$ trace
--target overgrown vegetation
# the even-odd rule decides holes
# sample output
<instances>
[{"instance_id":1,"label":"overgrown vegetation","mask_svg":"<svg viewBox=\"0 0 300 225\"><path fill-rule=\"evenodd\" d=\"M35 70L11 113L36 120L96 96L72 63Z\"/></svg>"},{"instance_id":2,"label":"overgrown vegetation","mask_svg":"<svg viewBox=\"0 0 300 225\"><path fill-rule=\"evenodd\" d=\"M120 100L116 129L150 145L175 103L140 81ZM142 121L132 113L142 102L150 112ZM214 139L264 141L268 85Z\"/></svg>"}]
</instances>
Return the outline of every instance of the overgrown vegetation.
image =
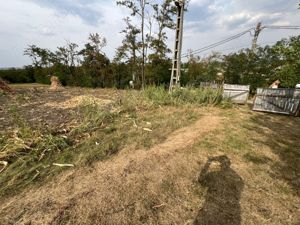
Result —
<instances>
[{"instance_id":1,"label":"overgrown vegetation","mask_svg":"<svg viewBox=\"0 0 300 225\"><path fill-rule=\"evenodd\" d=\"M53 163L81 165L91 165L93 162L106 159L113 155L126 146L130 146L134 149L139 148L149 148L154 144L161 141L172 131L197 119L199 115L192 107L185 107L192 103L203 105L215 105L220 103L220 95L218 90L196 90L192 89L180 90L171 95L162 87L149 87L140 92L134 91L125 92L116 102L103 106L92 98L86 98L79 106L76 113L72 116L76 122L77 126L73 126L68 130L60 130L46 129L39 126L32 127L17 109L15 105L10 106L9 114L16 128L11 132L1 132L0 147L0 160L8 162L8 166L0 175L0 196L12 194L25 188L33 182L42 181L63 169L52 165ZM21 102L25 98L16 98Z\"/></svg>"},{"instance_id":2,"label":"overgrown vegetation","mask_svg":"<svg viewBox=\"0 0 300 225\"><path fill-rule=\"evenodd\" d=\"M150 100L153 104L162 105L177 105L192 104L205 106L208 105L217 105L221 103L222 99L222 89L202 88L191 88L175 89L171 94L163 87L159 87L151 86L143 90L142 94L146 99Z\"/></svg>"}]
</instances>

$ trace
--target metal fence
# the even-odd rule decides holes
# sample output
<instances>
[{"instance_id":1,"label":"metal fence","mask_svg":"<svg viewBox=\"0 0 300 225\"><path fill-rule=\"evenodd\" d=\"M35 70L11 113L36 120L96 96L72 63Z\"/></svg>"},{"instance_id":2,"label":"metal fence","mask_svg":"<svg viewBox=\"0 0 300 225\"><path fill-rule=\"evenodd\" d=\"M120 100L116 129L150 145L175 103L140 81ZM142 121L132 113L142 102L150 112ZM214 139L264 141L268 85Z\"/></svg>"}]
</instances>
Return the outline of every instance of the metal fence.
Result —
<instances>
[{"instance_id":1,"label":"metal fence","mask_svg":"<svg viewBox=\"0 0 300 225\"><path fill-rule=\"evenodd\" d=\"M259 88L258 87L256 96L254 102L253 110L258 111L277 113L289 115L293 115L298 116L300 113L300 89L285 89L281 88L277 89L273 89L267 88L268 89Z\"/></svg>"},{"instance_id":2,"label":"metal fence","mask_svg":"<svg viewBox=\"0 0 300 225\"><path fill-rule=\"evenodd\" d=\"M249 96L250 89L250 85L240 85L224 84L223 89L223 98L231 99L234 102L240 104L246 104Z\"/></svg>"},{"instance_id":3,"label":"metal fence","mask_svg":"<svg viewBox=\"0 0 300 225\"><path fill-rule=\"evenodd\" d=\"M203 88L207 88L218 89L222 87L222 85L216 83L206 82L200 82L200 83L199 87Z\"/></svg>"}]
</instances>

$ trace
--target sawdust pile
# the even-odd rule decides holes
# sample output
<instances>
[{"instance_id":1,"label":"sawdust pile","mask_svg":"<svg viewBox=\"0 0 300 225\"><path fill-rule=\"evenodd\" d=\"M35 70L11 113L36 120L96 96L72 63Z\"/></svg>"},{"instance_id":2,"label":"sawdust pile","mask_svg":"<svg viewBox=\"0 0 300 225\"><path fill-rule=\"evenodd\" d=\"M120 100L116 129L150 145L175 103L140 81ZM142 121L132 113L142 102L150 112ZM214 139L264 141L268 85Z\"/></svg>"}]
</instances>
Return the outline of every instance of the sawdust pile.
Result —
<instances>
[{"instance_id":1,"label":"sawdust pile","mask_svg":"<svg viewBox=\"0 0 300 225\"><path fill-rule=\"evenodd\" d=\"M76 96L66 101L62 102L50 102L45 104L45 106L60 109L68 109L77 107L81 105L97 104L98 105L104 106L109 104L113 102L112 101L107 99L103 99L97 98L93 96L89 95L79 95L81 96Z\"/></svg>"},{"instance_id":2,"label":"sawdust pile","mask_svg":"<svg viewBox=\"0 0 300 225\"><path fill-rule=\"evenodd\" d=\"M62 86L60 82L58 77L56 76L51 76L51 83L50 90L57 90L62 88Z\"/></svg>"},{"instance_id":3,"label":"sawdust pile","mask_svg":"<svg viewBox=\"0 0 300 225\"><path fill-rule=\"evenodd\" d=\"M7 83L0 78L0 90L1 90L5 92L12 92L12 90L7 84Z\"/></svg>"}]
</instances>

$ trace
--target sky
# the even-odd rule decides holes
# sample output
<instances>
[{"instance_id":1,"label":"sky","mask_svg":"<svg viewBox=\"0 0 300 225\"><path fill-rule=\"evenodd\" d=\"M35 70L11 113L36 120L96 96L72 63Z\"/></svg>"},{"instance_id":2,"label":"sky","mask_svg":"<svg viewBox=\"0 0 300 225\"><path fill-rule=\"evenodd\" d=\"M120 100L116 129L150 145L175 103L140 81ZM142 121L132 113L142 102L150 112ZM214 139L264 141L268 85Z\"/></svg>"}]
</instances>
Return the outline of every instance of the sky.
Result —
<instances>
[{"instance_id":1,"label":"sky","mask_svg":"<svg viewBox=\"0 0 300 225\"><path fill-rule=\"evenodd\" d=\"M87 40L88 34L97 32L107 38L107 45L103 50L110 59L114 57L117 47L121 45L123 36L120 32L124 27L123 19L129 15L129 11L117 5L115 0L11 0L7 1L1 0L0 17L0 67L19 67L31 64L31 60L23 54L24 49L31 44L54 51L59 46L64 46L67 41L76 43L82 47ZM299 0L253 0L249 1L241 0L191 0L188 6L188 10L185 15L184 28L183 53L190 49L197 49L226 38L255 26L260 21L265 25L300 25L300 12L298 8ZM300 30L266 30L261 33L258 41L259 45L273 44L280 39L295 35L300 35ZM214 49L225 54L243 48L251 46L252 37L248 34L239 39ZM175 31L168 31L168 44L171 49L174 44ZM206 51L199 56L208 56L212 51Z\"/></svg>"}]
</instances>

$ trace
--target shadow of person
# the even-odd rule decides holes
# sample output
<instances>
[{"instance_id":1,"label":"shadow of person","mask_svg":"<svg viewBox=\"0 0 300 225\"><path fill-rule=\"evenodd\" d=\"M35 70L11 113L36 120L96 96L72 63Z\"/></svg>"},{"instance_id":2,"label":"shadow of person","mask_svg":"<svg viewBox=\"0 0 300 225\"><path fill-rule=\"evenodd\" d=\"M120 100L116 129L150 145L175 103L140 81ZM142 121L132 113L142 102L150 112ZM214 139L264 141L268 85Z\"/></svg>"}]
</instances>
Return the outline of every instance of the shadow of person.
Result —
<instances>
[{"instance_id":1,"label":"shadow of person","mask_svg":"<svg viewBox=\"0 0 300 225\"><path fill-rule=\"evenodd\" d=\"M208 188L205 202L202 208L198 213L197 217L194 221L194 225L237 225L241 224L241 218L240 199L241 193L243 189L244 183L242 179L234 170L230 168L230 159L226 156L219 156L217 157L209 158L201 172L198 178L198 182L203 186Z\"/></svg>"}]
</instances>

